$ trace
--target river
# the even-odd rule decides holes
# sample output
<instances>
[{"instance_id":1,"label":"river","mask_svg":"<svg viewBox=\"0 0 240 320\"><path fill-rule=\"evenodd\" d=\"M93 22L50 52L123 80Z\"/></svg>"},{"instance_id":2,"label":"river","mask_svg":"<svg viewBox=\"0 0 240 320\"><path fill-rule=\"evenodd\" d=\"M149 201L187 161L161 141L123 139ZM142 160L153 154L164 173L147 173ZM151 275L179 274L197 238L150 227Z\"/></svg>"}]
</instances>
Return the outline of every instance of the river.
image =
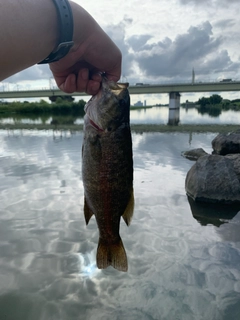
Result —
<instances>
[{"instance_id":1,"label":"river","mask_svg":"<svg viewBox=\"0 0 240 320\"><path fill-rule=\"evenodd\" d=\"M212 116L206 113L204 114L199 113L198 109L194 108L184 109L186 108L180 108L180 125L188 124L205 125L212 124L217 125L221 125L230 124L235 125L240 123L240 112L231 110L226 111L222 111L220 115ZM154 106L152 107L143 107L135 108L131 109L130 115L132 124L160 124L160 125L169 123L168 122L169 107L165 106L159 107ZM26 116L14 115L14 117L5 115L1 115L0 120L0 125L3 124L50 124L52 120L60 118L60 123L63 117L55 115L56 116L43 115L45 116L40 116L36 115L24 115ZM83 117L75 117L67 116L67 123L83 124Z\"/></svg>"},{"instance_id":2,"label":"river","mask_svg":"<svg viewBox=\"0 0 240 320\"><path fill-rule=\"evenodd\" d=\"M199 215L187 198L184 187L186 174L194 163L180 156L182 151L200 147L211 153L211 142L218 133L145 132L133 134L135 207L133 220L129 228L121 221L121 234L128 258L129 269L127 273L119 272L111 267L105 270L96 269L95 257L98 239L98 230L94 217L86 227L83 213L84 193L81 175L81 147L83 135L82 131L70 132L62 132L55 130L0 130L0 319L13 320L118 320L122 319L135 320L143 319L150 320L232 320L240 319L240 216L237 210L229 216L227 211L219 217L214 208L207 208L209 216ZM191 111L181 114L181 121L195 121ZM143 121L141 112L136 111L133 121ZM160 118L163 123L167 122L167 113Z\"/></svg>"}]
</instances>

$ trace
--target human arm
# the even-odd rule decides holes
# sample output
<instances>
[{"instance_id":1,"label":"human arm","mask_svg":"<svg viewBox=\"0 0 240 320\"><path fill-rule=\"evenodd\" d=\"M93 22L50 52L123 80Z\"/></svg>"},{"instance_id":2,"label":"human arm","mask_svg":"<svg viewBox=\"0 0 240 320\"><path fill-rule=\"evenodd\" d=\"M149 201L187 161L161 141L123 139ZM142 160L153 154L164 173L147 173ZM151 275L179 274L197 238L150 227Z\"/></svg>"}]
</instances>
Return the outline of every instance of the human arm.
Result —
<instances>
[{"instance_id":1,"label":"human arm","mask_svg":"<svg viewBox=\"0 0 240 320\"><path fill-rule=\"evenodd\" d=\"M0 0L0 41L1 45L0 56L0 81L16 73L37 63L45 58L54 50L58 43L58 19L55 7L52 0ZM50 68L60 89L66 92L71 93L75 91L84 91L90 94L95 94L99 90L101 78L98 74L100 72L106 72L107 77L115 81L119 80L121 71L121 53L117 47L95 21L82 7L71 1L70 2L73 14L74 26L74 36L73 34L74 45L66 56L57 62L50 64Z\"/></svg>"}]
</instances>

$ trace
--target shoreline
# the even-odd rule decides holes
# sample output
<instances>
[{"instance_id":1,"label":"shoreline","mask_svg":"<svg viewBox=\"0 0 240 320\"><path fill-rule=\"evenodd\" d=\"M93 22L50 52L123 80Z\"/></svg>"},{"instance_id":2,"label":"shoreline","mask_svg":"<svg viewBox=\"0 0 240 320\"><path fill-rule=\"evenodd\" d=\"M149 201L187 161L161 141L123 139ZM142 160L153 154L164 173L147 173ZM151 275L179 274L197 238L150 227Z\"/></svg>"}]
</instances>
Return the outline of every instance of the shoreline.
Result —
<instances>
[{"instance_id":1,"label":"shoreline","mask_svg":"<svg viewBox=\"0 0 240 320\"><path fill-rule=\"evenodd\" d=\"M208 132L214 132L225 133L235 131L240 129L240 125L221 125L223 124L218 125L214 124L212 125L208 124L204 125L183 124L183 125L180 124L176 126L161 124L131 124L131 131L136 133L151 132L197 132L201 133ZM64 125L58 124L60 125L42 124L0 124L0 130L39 130L72 131L83 131L83 124L69 125Z\"/></svg>"}]
</instances>

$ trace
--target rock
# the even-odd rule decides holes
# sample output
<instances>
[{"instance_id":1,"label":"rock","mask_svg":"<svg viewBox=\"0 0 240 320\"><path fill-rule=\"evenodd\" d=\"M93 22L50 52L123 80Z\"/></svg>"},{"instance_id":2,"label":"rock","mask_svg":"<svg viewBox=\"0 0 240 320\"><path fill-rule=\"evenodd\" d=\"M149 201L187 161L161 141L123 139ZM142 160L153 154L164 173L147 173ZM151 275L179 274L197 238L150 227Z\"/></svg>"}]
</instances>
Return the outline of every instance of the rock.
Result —
<instances>
[{"instance_id":1,"label":"rock","mask_svg":"<svg viewBox=\"0 0 240 320\"><path fill-rule=\"evenodd\" d=\"M230 203L240 203L240 154L230 155L224 157L219 155L207 155L200 157L188 172L185 183L186 192L195 201Z\"/></svg>"},{"instance_id":2,"label":"rock","mask_svg":"<svg viewBox=\"0 0 240 320\"><path fill-rule=\"evenodd\" d=\"M212 142L212 146L215 154L224 155L229 154L233 154L240 153L240 130L238 130L238 131L227 134L219 134Z\"/></svg>"},{"instance_id":3,"label":"rock","mask_svg":"<svg viewBox=\"0 0 240 320\"><path fill-rule=\"evenodd\" d=\"M183 152L182 155L183 156L188 159L191 160L196 160L200 157L209 154L207 153L201 148L196 148L198 149L195 149Z\"/></svg>"}]
</instances>

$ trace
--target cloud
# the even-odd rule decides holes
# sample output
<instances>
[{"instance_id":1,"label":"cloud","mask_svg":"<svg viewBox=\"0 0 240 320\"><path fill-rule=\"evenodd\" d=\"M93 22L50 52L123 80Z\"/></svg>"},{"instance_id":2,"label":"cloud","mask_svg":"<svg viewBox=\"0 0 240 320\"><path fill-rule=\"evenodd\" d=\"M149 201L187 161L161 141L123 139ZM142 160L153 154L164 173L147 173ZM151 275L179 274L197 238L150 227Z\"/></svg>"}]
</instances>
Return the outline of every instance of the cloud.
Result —
<instances>
[{"instance_id":1,"label":"cloud","mask_svg":"<svg viewBox=\"0 0 240 320\"><path fill-rule=\"evenodd\" d=\"M116 44L120 49L121 50L123 59L122 64L122 74L124 75L133 73L133 65L134 55L130 52L130 48L129 44L126 40L125 35L126 37L126 28L130 25L131 25L133 20L128 18L129 17L124 17L123 21L122 21L118 24L114 25L112 24L107 26L105 30L106 32L110 37Z\"/></svg>"},{"instance_id":2,"label":"cloud","mask_svg":"<svg viewBox=\"0 0 240 320\"><path fill-rule=\"evenodd\" d=\"M133 49L131 50L138 48L138 50L134 55L134 59L146 77L158 78L162 77L169 78L184 77L189 76L193 67L198 70L198 75L213 74L225 71L233 71L240 67L240 64L232 61L227 50L221 49L222 41L222 36L214 37L212 30L212 25L207 21L198 26L191 26L185 34L180 34L176 36L175 41L168 38L153 44L147 44L146 42L151 36L145 36L145 38L131 37L129 40L129 46ZM145 45L143 45L143 40L145 41Z\"/></svg>"},{"instance_id":3,"label":"cloud","mask_svg":"<svg viewBox=\"0 0 240 320\"><path fill-rule=\"evenodd\" d=\"M159 41L155 40L156 34L148 30L143 34L137 31L129 35L129 29L133 30L135 20L124 15L124 18L117 24L106 25L105 30L122 51L123 60L122 67L122 74L130 83L143 82L156 82L170 80L185 80L191 77L192 68L194 68L198 79L203 79L214 77L214 79L221 75L228 72L233 73L224 76L236 78L236 74L240 68L240 61L236 53L237 49L233 51L236 46L236 41L232 36L234 31L230 31L233 26L236 31L236 23L234 19L227 17L224 19L216 20L213 25L208 21L203 22L199 25L195 26L191 25L185 33L178 34L174 37L168 35ZM15 83L22 81L28 81L46 79L52 78L52 74L47 65L36 65L5 80L6 82ZM195 3L195 0L178 0L185 4L190 3ZM225 33L221 30L228 30L230 32ZM208 0L202 0L207 4Z\"/></svg>"},{"instance_id":4,"label":"cloud","mask_svg":"<svg viewBox=\"0 0 240 320\"><path fill-rule=\"evenodd\" d=\"M135 51L139 51L144 48L144 47L146 44L148 40L152 38L152 36L150 35L144 34L146 35L135 35L131 37L128 39L128 43L130 43L133 50Z\"/></svg>"},{"instance_id":5,"label":"cloud","mask_svg":"<svg viewBox=\"0 0 240 320\"><path fill-rule=\"evenodd\" d=\"M225 29L231 27L233 27L236 23L237 22L233 19L224 19L220 20L215 23L214 22L214 27L216 28Z\"/></svg>"},{"instance_id":6,"label":"cloud","mask_svg":"<svg viewBox=\"0 0 240 320\"><path fill-rule=\"evenodd\" d=\"M208 3L212 3L212 1L206 0L200 0L202 1L194 0L179 0L181 4L187 5L188 4L192 4L201 5L205 4L204 5Z\"/></svg>"},{"instance_id":7,"label":"cloud","mask_svg":"<svg viewBox=\"0 0 240 320\"><path fill-rule=\"evenodd\" d=\"M5 78L5 82L14 83L21 81L30 81L35 80L48 79L52 77L52 74L48 66L49 65L35 65L18 73L6 79Z\"/></svg>"},{"instance_id":8,"label":"cloud","mask_svg":"<svg viewBox=\"0 0 240 320\"><path fill-rule=\"evenodd\" d=\"M200 0L202 1L196 0L179 0L180 3L184 5L192 4L200 6L219 6L229 6L230 4L239 3L239 0L231 0L231 2L228 0Z\"/></svg>"}]
</instances>

